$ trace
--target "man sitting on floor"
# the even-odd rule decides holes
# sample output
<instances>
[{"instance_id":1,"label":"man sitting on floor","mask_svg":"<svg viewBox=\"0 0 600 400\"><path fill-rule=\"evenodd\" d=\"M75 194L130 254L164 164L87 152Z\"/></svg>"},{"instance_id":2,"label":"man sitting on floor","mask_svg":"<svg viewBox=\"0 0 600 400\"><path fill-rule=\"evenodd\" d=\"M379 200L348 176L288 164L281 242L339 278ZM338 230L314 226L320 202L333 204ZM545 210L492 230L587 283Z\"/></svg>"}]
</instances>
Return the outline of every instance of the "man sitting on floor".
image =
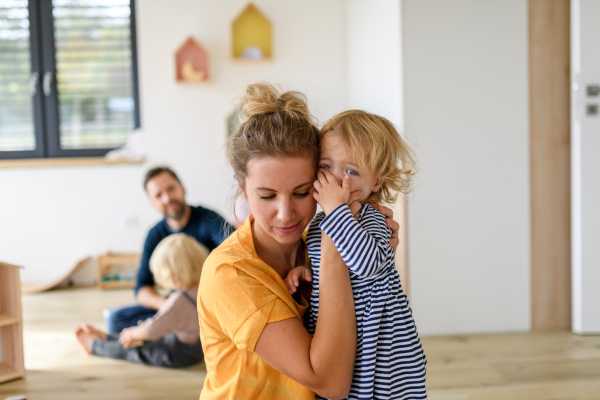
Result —
<instances>
[{"instance_id":1,"label":"man sitting on floor","mask_svg":"<svg viewBox=\"0 0 600 400\"><path fill-rule=\"evenodd\" d=\"M175 172L167 167L157 167L148 171L145 176L144 187L154 208L161 212L165 218L155 225L149 232L145 241L135 289L135 294L138 305L128 306L105 310L105 320L108 332L112 334L118 334L125 328L137 325L138 321L152 317L166 300L155 289L155 280L149 266L150 257L161 240L174 233L184 233L194 238L209 250L213 250L227 238L233 229L220 215L213 211L199 206L194 207L186 204L185 199L185 190Z\"/></svg>"}]
</instances>

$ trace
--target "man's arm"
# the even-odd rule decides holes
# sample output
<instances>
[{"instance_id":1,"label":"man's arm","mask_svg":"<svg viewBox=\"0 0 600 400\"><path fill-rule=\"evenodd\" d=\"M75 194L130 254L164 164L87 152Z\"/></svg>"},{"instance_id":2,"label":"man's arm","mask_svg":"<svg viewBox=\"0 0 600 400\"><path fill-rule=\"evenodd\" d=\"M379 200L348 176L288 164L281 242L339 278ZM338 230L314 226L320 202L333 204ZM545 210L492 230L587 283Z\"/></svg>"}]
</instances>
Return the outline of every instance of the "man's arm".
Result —
<instances>
[{"instance_id":1,"label":"man's arm","mask_svg":"<svg viewBox=\"0 0 600 400\"><path fill-rule=\"evenodd\" d=\"M154 227L148 234L146 238L138 272L135 293L136 300L139 304L152 309L158 310L165 300L163 297L158 294L154 288L155 281L149 266L150 257L161 239L161 234L160 236Z\"/></svg>"},{"instance_id":2,"label":"man's arm","mask_svg":"<svg viewBox=\"0 0 600 400\"><path fill-rule=\"evenodd\" d=\"M139 289L136 295L136 299L139 304L145 307L152 309L157 310L165 303L166 299L158 294L154 287L150 286L144 286Z\"/></svg>"}]
</instances>

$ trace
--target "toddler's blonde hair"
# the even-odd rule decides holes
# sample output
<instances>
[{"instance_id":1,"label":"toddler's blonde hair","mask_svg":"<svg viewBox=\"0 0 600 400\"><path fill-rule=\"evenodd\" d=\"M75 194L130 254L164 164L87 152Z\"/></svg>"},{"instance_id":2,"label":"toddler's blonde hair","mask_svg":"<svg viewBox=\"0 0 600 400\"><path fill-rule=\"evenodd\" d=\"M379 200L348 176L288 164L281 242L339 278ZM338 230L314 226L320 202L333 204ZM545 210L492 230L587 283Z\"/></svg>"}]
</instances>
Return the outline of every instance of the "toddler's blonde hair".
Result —
<instances>
[{"instance_id":1,"label":"toddler's blonde hair","mask_svg":"<svg viewBox=\"0 0 600 400\"><path fill-rule=\"evenodd\" d=\"M157 283L161 286L167 289L175 289L181 287L190 287L199 283L200 278L203 265L210 252L192 237L182 233L177 233L168 236L161 241L155 249L150 259L150 268Z\"/></svg>"},{"instance_id":2,"label":"toddler's blonde hair","mask_svg":"<svg viewBox=\"0 0 600 400\"><path fill-rule=\"evenodd\" d=\"M382 117L359 110L349 110L336 115L324 125L321 131L321 139L336 128L342 140L348 147L351 155L361 170L380 180L381 188L369 196L366 202L375 202L381 204L390 204L395 202L399 192L406 193L410 192L416 169L416 159L413 151L406 143L390 121Z\"/></svg>"}]
</instances>

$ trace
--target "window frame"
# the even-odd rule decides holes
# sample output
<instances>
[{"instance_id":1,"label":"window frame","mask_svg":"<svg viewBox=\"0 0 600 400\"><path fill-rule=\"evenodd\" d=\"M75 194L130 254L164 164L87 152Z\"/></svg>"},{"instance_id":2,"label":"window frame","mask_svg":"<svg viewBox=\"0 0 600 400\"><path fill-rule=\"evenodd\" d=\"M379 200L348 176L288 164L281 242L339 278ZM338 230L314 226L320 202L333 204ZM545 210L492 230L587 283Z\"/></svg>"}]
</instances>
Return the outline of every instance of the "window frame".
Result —
<instances>
[{"instance_id":1,"label":"window frame","mask_svg":"<svg viewBox=\"0 0 600 400\"><path fill-rule=\"evenodd\" d=\"M103 156L115 148L75 149L61 149L60 144L60 118L57 88L54 31L54 20L52 12L53 5L51 0L28 0L30 56L31 63L30 77L37 72L39 77L36 86L36 93L32 98L32 105L34 134L36 146L35 150L13 151L0 151L0 160L21 159L50 158L99 157ZM132 69L132 93L134 101L134 130L141 126L140 116L136 25L135 0L130 0L130 30ZM51 93L48 97L43 94L43 80L46 72L52 73Z\"/></svg>"}]
</instances>

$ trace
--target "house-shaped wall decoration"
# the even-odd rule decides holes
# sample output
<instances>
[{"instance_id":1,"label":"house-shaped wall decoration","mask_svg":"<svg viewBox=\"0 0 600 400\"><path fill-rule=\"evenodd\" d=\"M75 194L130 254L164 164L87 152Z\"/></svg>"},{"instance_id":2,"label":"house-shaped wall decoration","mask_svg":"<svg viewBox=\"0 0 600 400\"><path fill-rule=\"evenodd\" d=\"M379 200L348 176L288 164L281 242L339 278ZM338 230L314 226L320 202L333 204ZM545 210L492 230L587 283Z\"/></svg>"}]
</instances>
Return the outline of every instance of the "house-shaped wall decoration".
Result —
<instances>
[{"instance_id":1,"label":"house-shaped wall decoration","mask_svg":"<svg viewBox=\"0 0 600 400\"><path fill-rule=\"evenodd\" d=\"M196 83L205 81L209 79L209 58L208 53L197 41L190 37L177 51L175 56L176 66L176 78L177 82L186 83Z\"/></svg>"},{"instance_id":2,"label":"house-shaped wall decoration","mask_svg":"<svg viewBox=\"0 0 600 400\"><path fill-rule=\"evenodd\" d=\"M251 2L233 22L232 27L232 50L234 59L241 59L256 60L271 59L272 55L272 42L271 23L265 15Z\"/></svg>"}]
</instances>

